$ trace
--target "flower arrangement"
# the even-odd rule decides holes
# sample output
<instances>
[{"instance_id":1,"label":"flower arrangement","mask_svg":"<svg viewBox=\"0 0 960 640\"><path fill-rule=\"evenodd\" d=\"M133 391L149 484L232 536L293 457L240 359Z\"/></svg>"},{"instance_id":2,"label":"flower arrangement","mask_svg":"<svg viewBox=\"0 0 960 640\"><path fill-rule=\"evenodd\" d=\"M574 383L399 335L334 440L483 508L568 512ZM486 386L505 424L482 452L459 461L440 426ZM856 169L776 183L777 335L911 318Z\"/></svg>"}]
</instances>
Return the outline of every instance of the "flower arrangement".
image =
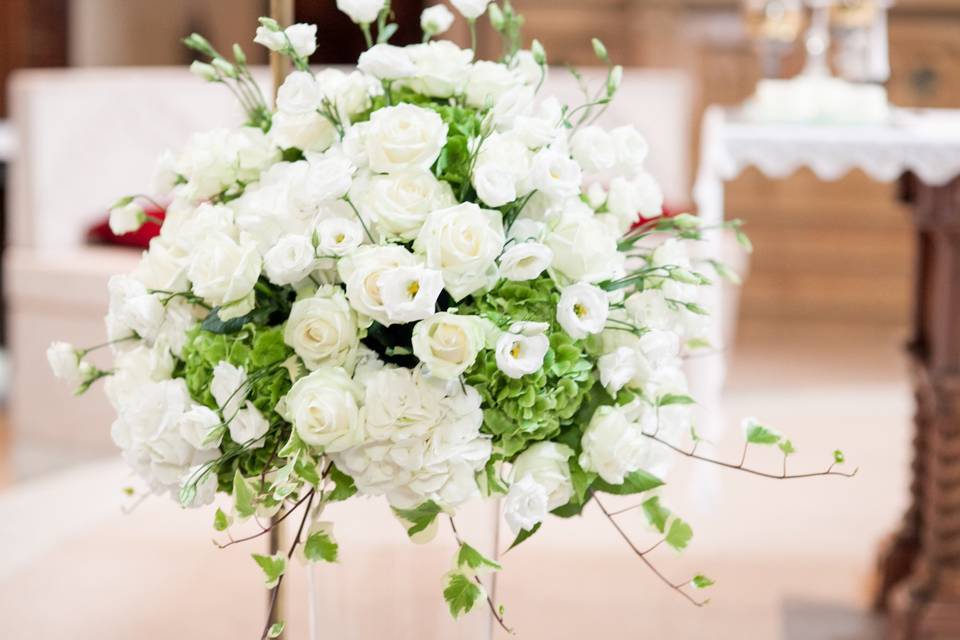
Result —
<instances>
[{"instance_id":1,"label":"flower arrangement","mask_svg":"<svg viewBox=\"0 0 960 640\"><path fill-rule=\"evenodd\" d=\"M244 126L196 134L179 154L168 153L159 162L158 183L171 199L159 233L133 273L111 278L107 334L115 365L102 371L85 358L91 350L55 342L47 352L53 371L83 393L100 378L118 415L111 432L125 459L154 494L169 494L188 508L211 504L217 491L232 496L232 508L214 512L217 532L256 516L282 520L300 511L301 524L289 552L253 556L276 591L298 545L305 562L335 562L339 549L331 523L320 520L323 505L357 496L383 496L413 539L428 537L466 501L499 496L516 546L537 532L549 514L569 519L593 501L614 521L601 496L648 493L662 486L674 454L783 479L792 443L752 420L746 424L746 444L781 447L784 472L770 474L700 455L682 363L685 353L707 346L703 290L720 277L734 277L719 261L691 259L686 246L706 231L694 215L661 218L662 194L644 165L648 145L632 125L606 131L594 123L617 93L622 74L597 39L593 50L607 69L606 82L596 90L584 86L584 103L575 107L539 95L549 70L542 45L521 49L521 18L506 0L452 0L471 26L486 12L505 44L499 61L474 60L474 52L435 37L450 27L454 15L440 4L422 13L423 43L405 47L391 46L390 7L386 0L338 0L337 4L363 29L368 45L354 72L308 69L317 27L262 19L254 41L290 59L295 69L279 86L275 110L269 109L237 45L230 61L196 33L184 42L210 61L193 63L195 74L233 90L248 115ZM501 625L504 617L476 576L501 567L459 538L460 547L441 591L455 617L486 599ZM649 493L641 509L669 547L686 548L692 529ZM147 221L143 196L128 196L114 205L110 225L117 234L132 231ZM699 605L693 591L713 584L701 575L669 586ZM283 625L269 625L263 637L276 637Z\"/></svg>"}]
</instances>

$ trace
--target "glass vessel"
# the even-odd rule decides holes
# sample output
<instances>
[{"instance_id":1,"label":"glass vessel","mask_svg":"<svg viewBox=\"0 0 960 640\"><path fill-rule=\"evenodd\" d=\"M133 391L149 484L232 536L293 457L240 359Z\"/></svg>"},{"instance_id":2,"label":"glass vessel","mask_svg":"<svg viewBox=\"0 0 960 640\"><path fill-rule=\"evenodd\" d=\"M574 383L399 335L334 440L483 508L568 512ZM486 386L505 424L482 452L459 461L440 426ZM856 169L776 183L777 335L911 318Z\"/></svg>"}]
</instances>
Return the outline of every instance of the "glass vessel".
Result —
<instances>
[{"instance_id":1,"label":"glass vessel","mask_svg":"<svg viewBox=\"0 0 960 640\"><path fill-rule=\"evenodd\" d=\"M748 32L757 45L760 54L764 78L780 77L782 59L793 47L804 24L803 6L801 0L744 0L743 6L745 23Z\"/></svg>"}]
</instances>

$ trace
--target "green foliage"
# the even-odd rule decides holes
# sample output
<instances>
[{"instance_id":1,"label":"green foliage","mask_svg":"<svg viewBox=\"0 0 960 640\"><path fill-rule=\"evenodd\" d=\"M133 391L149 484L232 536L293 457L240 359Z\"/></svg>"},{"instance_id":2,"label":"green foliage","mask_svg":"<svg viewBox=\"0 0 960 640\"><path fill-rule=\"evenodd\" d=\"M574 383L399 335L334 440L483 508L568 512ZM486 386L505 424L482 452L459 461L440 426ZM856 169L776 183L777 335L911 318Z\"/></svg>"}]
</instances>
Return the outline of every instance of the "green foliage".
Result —
<instances>
[{"instance_id":1,"label":"green foliage","mask_svg":"<svg viewBox=\"0 0 960 640\"><path fill-rule=\"evenodd\" d=\"M455 571L448 574L446 586L443 592L444 599L447 603L452 616L457 619L463 614L469 612L483 595L483 590L479 585L463 572Z\"/></svg>"},{"instance_id":2,"label":"green foliage","mask_svg":"<svg viewBox=\"0 0 960 640\"><path fill-rule=\"evenodd\" d=\"M588 358L585 341L575 341L556 325L555 316L559 293L554 284L547 276L527 282L503 282L481 298L471 300L460 307L459 313L481 315L501 326L524 320L550 322L550 346L540 371L515 379L504 375L497 366L495 353L491 350L483 351L465 375L465 382L477 389L484 401L484 431L493 435L495 446L508 460L534 442L549 439L559 434L562 427L574 423L574 418L595 383L593 362Z\"/></svg>"},{"instance_id":3,"label":"green foliage","mask_svg":"<svg viewBox=\"0 0 960 640\"><path fill-rule=\"evenodd\" d=\"M845 461L845 454L840 450L835 450L833 456L835 464L843 464Z\"/></svg>"},{"instance_id":4,"label":"green foliage","mask_svg":"<svg viewBox=\"0 0 960 640\"><path fill-rule=\"evenodd\" d=\"M236 470L232 484L234 504L234 511L237 517L244 519L248 518L254 515L256 511L256 492L251 480L243 477L239 470Z\"/></svg>"},{"instance_id":5,"label":"green foliage","mask_svg":"<svg viewBox=\"0 0 960 640\"><path fill-rule=\"evenodd\" d=\"M507 550L507 552L518 546L523 542L533 536L542 526L542 522L538 522L529 530L525 529L521 530Z\"/></svg>"},{"instance_id":6,"label":"green foliage","mask_svg":"<svg viewBox=\"0 0 960 640\"><path fill-rule=\"evenodd\" d=\"M684 521L676 517L670 525L666 535L665 542L670 546L678 551L684 550L688 545L693 536L692 528Z\"/></svg>"},{"instance_id":7,"label":"green foliage","mask_svg":"<svg viewBox=\"0 0 960 640\"><path fill-rule=\"evenodd\" d=\"M747 426L746 433L746 441L751 444L768 445L773 445L780 442L781 436L772 430L756 423L752 423Z\"/></svg>"},{"instance_id":8,"label":"green foliage","mask_svg":"<svg viewBox=\"0 0 960 640\"><path fill-rule=\"evenodd\" d=\"M267 634L267 638L278 638L282 634L285 627L285 623L281 621L273 624L270 627Z\"/></svg>"},{"instance_id":9,"label":"green foliage","mask_svg":"<svg viewBox=\"0 0 960 640\"><path fill-rule=\"evenodd\" d=\"M782 440L778 445L778 447L784 455L784 456L788 456L796 453L796 449L790 440Z\"/></svg>"},{"instance_id":10,"label":"green foliage","mask_svg":"<svg viewBox=\"0 0 960 640\"><path fill-rule=\"evenodd\" d=\"M408 535L412 538L417 534L427 529L442 511L441 507L433 501L428 501L412 509L405 509L393 508L394 513L399 517L411 525L407 530Z\"/></svg>"},{"instance_id":11,"label":"green foliage","mask_svg":"<svg viewBox=\"0 0 960 640\"><path fill-rule=\"evenodd\" d=\"M286 569L286 558L282 553L279 553L269 556L257 554L252 554L253 559L260 567L264 573L267 587L270 588L277 586L281 577L284 573Z\"/></svg>"},{"instance_id":12,"label":"green foliage","mask_svg":"<svg viewBox=\"0 0 960 640\"><path fill-rule=\"evenodd\" d=\"M328 474L329 479L333 481L334 487L326 496L327 502L336 502L345 500L356 494L357 490L354 480L348 475L340 471L336 466L331 464Z\"/></svg>"},{"instance_id":13,"label":"green foliage","mask_svg":"<svg viewBox=\"0 0 960 640\"><path fill-rule=\"evenodd\" d=\"M594 489L600 491L614 495L631 495L646 492L664 485L663 481L655 476L643 470L639 470L626 475L623 483L619 485L614 485L602 480L598 478L593 485Z\"/></svg>"},{"instance_id":14,"label":"green foliage","mask_svg":"<svg viewBox=\"0 0 960 640\"><path fill-rule=\"evenodd\" d=\"M214 529L219 532L225 531L230 525L230 520L227 514L218 507L215 513L214 522Z\"/></svg>"},{"instance_id":15,"label":"green foliage","mask_svg":"<svg viewBox=\"0 0 960 640\"><path fill-rule=\"evenodd\" d=\"M713 580L703 575L697 574L691 581L692 586L697 589L704 589L714 585L715 583Z\"/></svg>"},{"instance_id":16,"label":"green foliage","mask_svg":"<svg viewBox=\"0 0 960 640\"><path fill-rule=\"evenodd\" d=\"M338 556L338 545L330 536L328 532L321 530L309 534L303 548L304 555L308 561L313 562L325 561L326 562L337 562Z\"/></svg>"},{"instance_id":17,"label":"green foliage","mask_svg":"<svg viewBox=\"0 0 960 640\"><path fill-rule=\"evenodd\" d=\"M695 400L690 396L678 394L666 394L658 399L657 403L658 407L662 407L674 405L687 405L696 404Z\"/></svg>"},{"instance_id":18,"label":"green foliage","mask_svg":"<svg viewBox=\"0 0 960 640\"><path fill-rule=\"evenodd\" d=\"M457 554L456 563L459 569L469 569L474 571L484 568L489 568L495 570L499 570L502 568L500 564L487 558L477 550L466 543L462 543Z\"/></svg>"},{"instance_id":19,"label":"green foliage","mask_svg":"<svg viewBox=\"0 0 960 640\"><path fill-rule=\"evenodd\" d=\"M660 504L659 497L655 496L642 503L642 509L649 523L661 533L665 533L667 522L671 514L670 510Z\"/></svg>"}]
</instances>

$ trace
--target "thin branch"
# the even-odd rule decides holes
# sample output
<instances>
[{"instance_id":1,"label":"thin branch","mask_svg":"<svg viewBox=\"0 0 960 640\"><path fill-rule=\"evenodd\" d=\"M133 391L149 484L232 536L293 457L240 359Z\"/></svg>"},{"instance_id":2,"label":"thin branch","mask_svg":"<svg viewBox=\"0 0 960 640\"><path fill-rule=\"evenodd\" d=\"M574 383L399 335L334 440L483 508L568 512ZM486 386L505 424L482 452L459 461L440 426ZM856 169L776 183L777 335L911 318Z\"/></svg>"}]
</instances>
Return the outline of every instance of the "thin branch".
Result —
<instances>
[{"instance_id":1,"label":"thin branch","mask_svg":"<svg viewBox=\"0 0 960 640\"><path fill-rule=\"evenodd\" d=\"M641 560L660 580L687 600L692 604L698 607L703 607L708 601L699 601L682 589L689 582L674 583L663 574L656 567L646 556L651 551L657 547L659 543L646 551L641 551L630 538L617 522L613 516L605 507L599 499L596 494L593 494L594 499L601 510L619 534L632 550Z\"/></svg>"},{"instance_id":2,"label":"thin branch","mask_svg":"<svg viewBox=\"0 0 960 640\"><path fill-rule=\"evenodd\" d=\"M298 545L307 521L310 516L310 511L315 493L315 489L311 489L309 493L306 507L304 514L290 548L287 554L287 560L291 559ZM272 592L266 623L261 636L261 640L267 640L272 623L274 611L279 593L285 574L281 574Z\"/></svg>"},{"instance_id":3,"label":"thin branch","mask_svg":"<svg viewBox=\"0 0 960 640\"><path fill-rule=\"evenodd\" d=\"M786 474L785 471L778 474L752 469L744 466L747 446L745 446L743 455L740 464L735 464L696 454L696 445L689 452L653 434L644 432L644 436L664 445L683 456L731 469L762 477L779 480L786 480L830 476L838 476L851 478L857 475L859 468L850 473L833 470L835 465L831 464L825 471L799 474Z\"/></svg>"},{"instance_id":4,"label":"thin branch","mask_svg":"<svg viewBox=\"0 0 960 640\"><path fill-rule=\"evenodd\" d=\"M474 574L473 579L480 587L486 595L487 602L492 615L497 621L502 629L514 636L516 631L507 626L503 617L498 610L495 604L483 585L481 580ZM458 544L458 547L462 547L464 543L459 534L453 517L450 515L449 520L453 534Z\"/></svg>"},{"instance_id":5,"label":"thin branch","mask_svg":"<svg viewBox=\"0 0 960 640\"><path fill-rule=\"evenodd\" d=\"M237 539L230 538L230 541L224 544L215 543L218 548L223 549L239 543L248 541L262 536L268 533L275 527L293 513L304 502L311 497L314 490L311 490L280 517L273 521L269 527L264 527L260 524L261 531L252 535Z\"/></svg>"}]
</instances>

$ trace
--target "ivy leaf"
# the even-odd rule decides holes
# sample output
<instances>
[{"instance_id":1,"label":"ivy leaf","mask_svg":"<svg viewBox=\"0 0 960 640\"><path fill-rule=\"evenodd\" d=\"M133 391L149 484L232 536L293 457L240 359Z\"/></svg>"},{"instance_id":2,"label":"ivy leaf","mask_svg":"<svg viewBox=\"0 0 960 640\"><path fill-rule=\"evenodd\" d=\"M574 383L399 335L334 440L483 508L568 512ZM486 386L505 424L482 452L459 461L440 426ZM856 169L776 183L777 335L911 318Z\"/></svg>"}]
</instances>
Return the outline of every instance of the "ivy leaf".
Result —
<instances>
[{"instance_id":1,"label":"ivy leaf","mask_svg":"<svg viewBox=\"0 0 960 640\"><path fill-rule=\"evenodd\" d=\"M306 559L311 562L317 562L322 561L334 563L338 561L338 545L332 538L327 530L319 530L312 533L308 536L303 549Z\"/></svg>"},{"instance_id":2,"label":"ivy leaf","mask_svg":"<svg viewBox=\"0 0 960 640\"><path fill-rule=\"evenodd\" d=\"M840 450L835 450L833 455L835 464L843 464L845 461L845 454Z\"/></svg>"},{"instance_id":3,"label":"ivy leaf","mask_svg":"<svg viewBox=\"0 0 960 640\"><path fill-rule=\"evenodd\" d=\"M642 503L642 508L645 515L650 524L656 528L660 533L664 533L667 521L671 514L670 510L660 504L659 497L655 496Z\"/></svg>"},{"instance_id":4,"label":"ivy leaf","mask_svg":"<svg viewBox=\"0 0 960 640\"><path fill-rule=\"evenodd\" d=\"M638 470L626 476L623 483L619 485L613 485L606 482L601 479L595 481L594 486L597 490L614 495L631 495L641 493L663 486L664 482L655 476L643 470Z\"/></svg>"},{"instance_id":5,"label":"ivy leaf","mask_svg":"<svg viewBox=\"0 0 960 640\"><path fill-rule=\"evenodd\" d=\"M309 459L305 460L301 459L296 462L295 467L296 473L306 482L315 487L319 485L321 480L320 473L315 462Z\"/></svg>"},{"instance_id":6,"label":"ivy leaf","mask_svg":"<svg viewBox=\"0 0 960 640\"><path fill-rule=\"evenodd\" d=\"M790 440L782 440L778 445L778 447L785 456L789 456L797 452L795 448Z\"/></svg>"},{"instance_id":7,"label":"ivy leaf","mask_svg":"<svg viewBox=\"0 0 960 640\"><path fill-rule=\"evenodd\" d=\"M697 589L704 589L714 585L715 583L713 580L703 575L697 574L691 581L692 586Z\"/></svg>"},{"instance_id":8,"label":"ivy leaf","mask_svg":"<svg viewBox=\"0 0 960 640\"><path fill-rule=\"evenodd\" d=\"M597 474L593 472L586 472L580 465L577 456L575 455L569 459L569 463L571 475L571 480L575 495L579 503L583 503L590 487L597 478Z\"/></svg>"},{"instance_id":9,"label":"ivy leaf","mask_svg":"<svg viewBox=\"0 0 960 640\"><path fill-rule=\"evenodd\" d=\"M327 494L326 499L330 502L334 502L346 500L356 494L357 489L353 478L339 470L335 465L331 465L328 476L334 483L334 489Z\"/></svg>"},{"instance_id":10,"label":"ivy leaf","mask_svg":"<svg viewBox=\"0 0 960 640\"><path fill-rule=\"evenodd\" d=\"M696 401L690 396L679 394L667 394L661 397L660 397L657 403L658 407L661 407L675 405L687 405L696 404Z\"/></svg>"},{"instance_id":11,"label":"ivy leaf","mask_svg":"<svg viewBox=\"0 0 960 640\"><path fill-rule=\"evenodd\" d=\"M411 525L407 530L408 536L412 538L417 534L427 529L442 511L441 507L433 501L428 501L412 509L403 509L393 508L394 513L402 519Z\"/></svg>"},{"instance_id":12,"label":"ivy leaf","mask_svg":"<svg viewBox=\"0 0 960 640\"><path fill-rule=\"evenodd\" d=\"M283 621L272 624L268 631L267 638L277 638L282 634L285 627L285 623Z\"/></svg>"},{"instance_id":13,"label":"ivy leaf","mask_svg":"<svg viewBox=\"0 0 960 640\"><path fill-rule=\"evenodd\" d=\"M271 556L256 554L252 554L253 558L263 571L266 579L266 586L273 589L278 583L286 568L286 558L282 552Z\"/></svg>"},{"instance_id":14,"label":"ivy leaf","mask_svg":"<svg viewBox=\"0 0 960 640\"><path fill-rule=\"evenodd\" d=\"M497 460L491 458L487 463L482 472L483 476L483 482L485 482L486 491L486 495L503 494L508 493L508 488L504 485L499 476L496 464Z\"/></svg>"},{"instance_id":15,"label":"ivy leaf","mask_svg":"<svg viewBox=\"0 0 960 640\"><path fill-rule=\"evenodd\" d=\"M474 570L486 567L496 570L502 569L500 564L487 558L477 550L466 543L462 543L457 555L456 562L458 568L467 568Z\"/></svg>"},{"instance_id":16,"label":"ivy leaf","mask_svg":"<svg viewBox=\"0 0 960 640\"><path fill-rule=\"evenodd\" d=\"M230 525L230 520L227 514L218 507L215 513L214 522L214 529L219 532L225 531Z\"/></svg>"},{"instance_id":17,"label":"ivy leaf","mask_svg":"<svg viewBox=\"0 0 960 640\"><path fill-rule=\"evenodd\" d=\"M665 539L666 543L678 551L681 551L687 547L693 536L693 532L691 527L687 523L677 517L671 523Z\"/></svg>"},{"instance_id":18,"label":"ivy leaf","mask_svg":"<svg viewBox=\"0 0 960 640\"><path fill-rule=\"evenodd\" d=\"M526 540L531 537L539 530L543 522L539 522L530 529L522 529L513 542L507 550L509 551L516 547Z\"/></svg>"},{"instance_id":19,"label":"ivy leaf","mask_svg":"<svg viewBox=\"0 0 960 640\"><path fill-rule=\"evenodd\" d=\"M456 571L448 575L446 586L443 592L444 598L448 605L451 614L455 619L470 611L483 594L481 587L462 572Z\"/></svg>"},{"instance_id":20,"label":"ivy leaf","mask_svg":"<svg viewBox=\"0 0 960 640\"><path fill-rule=\"evenodd\" d=\"M741 245L748 254L753 252L753 247L752 243L747 235L741 230L737 228L736 234L736 238L737 242Z\"/></svg>"},{"instance_id":21,"label":"ivy leaf","mask_svg":"<svg viewBox=\"0 0 960 640\"><path fill-rule=\"evenodd\" d=\"M774 431L754 422L749 422L746 427L746 438L747 442L752 444L767 445L777 444L781 440L781 436Z\"/></svg>"},{"instance_id":22,"label":"ivy leaf","mask_svg":"<svg viewBox=\"0 0 960 640\"><path fill-rule=\"evenodd\" d=\"M561 518L568 518L580 515L586 505L589 501L589 499L582 503L574 500L551 511L552 514Z\"/></svg>"},{"instance_id":23,"label":"ivy leaf","mask_svg":"<svg viewBox=\"0 0 960 640\"><path fill-rule=\"evenodd\" d=\"M254 515L255 511L255 493L252 486L248 480L243 477L238 468L235 473L233 487L234 509L237 516L242 519L248 518Z\"/></svg>"}]
</instances>

